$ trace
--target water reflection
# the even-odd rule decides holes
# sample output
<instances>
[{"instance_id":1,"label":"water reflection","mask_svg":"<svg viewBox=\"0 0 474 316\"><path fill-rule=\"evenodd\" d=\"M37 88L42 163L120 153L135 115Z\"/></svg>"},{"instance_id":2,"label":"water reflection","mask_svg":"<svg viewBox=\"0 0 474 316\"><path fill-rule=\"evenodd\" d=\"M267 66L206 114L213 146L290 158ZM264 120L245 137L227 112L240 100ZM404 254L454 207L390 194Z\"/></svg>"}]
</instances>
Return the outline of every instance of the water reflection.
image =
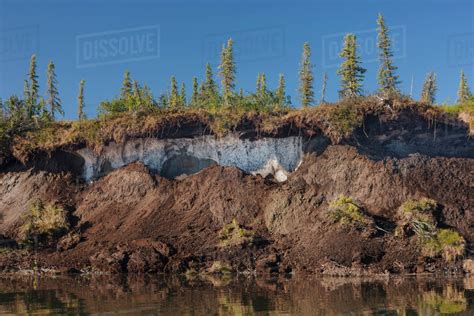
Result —
<instances>
[{"instance_id":1,"label":"water reflection","mask_svg":"<svg viewBox=\"0 0 474 316\"><path fill-rule=\"evenodd\" d=\"M431 315L455 313L469 315L474 314L474 278L434 278L430 277L373 279L300 277L267 279L263 278L237 277L196 276L192 278L176 277L123 275L111 276L40 277L17 276L0 276L0 314L114 314L118 312L125 314L169 315L317 315L355 314L400 315Z\"/></svg>"}]
</instances>

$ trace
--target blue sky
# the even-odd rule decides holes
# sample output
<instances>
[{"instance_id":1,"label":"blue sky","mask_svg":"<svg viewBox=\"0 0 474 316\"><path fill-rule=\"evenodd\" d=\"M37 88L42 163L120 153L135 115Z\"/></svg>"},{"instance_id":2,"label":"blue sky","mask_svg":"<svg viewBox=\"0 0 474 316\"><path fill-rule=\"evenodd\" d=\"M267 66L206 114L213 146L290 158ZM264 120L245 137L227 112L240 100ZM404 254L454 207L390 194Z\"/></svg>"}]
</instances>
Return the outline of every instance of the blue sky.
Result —
<instances>
[{"instance_id":1,"label":"blue sky","mask_svg":"<svg viewBox=\"0 0 474 316\"><path fill-rule=\"evenodd\" d=\"M168 89L170 76L175 75L179 82L184 81L190 91L192 76L203 78L205 62L210 61L215 68L219 59L215 51L227 37L234 37L237 52L237 87L249 91L254 91L257 72L265 73L270 88L276 87L279 72L285 74L287 82L287 93L291 95L294 105L298 105L298 70L302 46L306 40L312 45L316 96L319 100L323 73L328 72L328 100L336 101L339 82L336 72L339 59L335 56L344 33L353 32L358 35L363 65L367 70L364 87L368 94L376 89L377 53L374 49L377 13L382 12L394 37L395 60L402 83L400 89L409 94L412 76L414 80L413 95L418 98L426 72L437 72L438 84L437 102L455 101L460 69L464 68L472 90L474 87L474 1L454 0L408 1L369 0L353 1L289 1L221 1L144 1L109 1L101 0L63 1L0 0L0 95L3 99L12 94L21 94L31 53L37 53L41 88L44 88L46 65L51 58L56 64L60 94L68 119L76 118L76 98L80 79L86 80L85 95L88 115L93 116L100 101L111 98L118 93L125 68L129 70L133 78L149 85L156 96ZM114 40L121 41L120 54L113 55ZM99 42L105 45L95 55L91 47Z\"/></svg>"}]
</instances>

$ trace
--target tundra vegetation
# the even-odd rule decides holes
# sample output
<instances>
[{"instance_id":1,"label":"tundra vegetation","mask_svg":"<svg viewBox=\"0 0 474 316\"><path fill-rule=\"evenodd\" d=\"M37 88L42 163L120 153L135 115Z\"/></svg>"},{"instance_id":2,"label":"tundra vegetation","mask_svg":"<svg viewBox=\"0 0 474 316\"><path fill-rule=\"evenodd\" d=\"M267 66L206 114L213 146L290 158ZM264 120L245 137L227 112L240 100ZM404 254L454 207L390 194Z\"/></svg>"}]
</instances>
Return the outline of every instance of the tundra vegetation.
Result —
<instances>
[{"instance_id":1,"label":"tundra vegetation","mask_svg":"<svg viewBox=\"0 0 474 316\"><path fill-rule=\"evenodd\" d=\"M328 215L330 219L337 223L340 223L341 225L354 227L358 228L363 229L369 226L373 223L369 217L365 215L362 208L350 197L339 195L334 201L330 202Z\"/></svg>"},{"instance_id":2,"label":"tundra vegetation","mask_svg":"<svg viewBox=\"0 0 474 316\"><path fill-rule=\"evenodd\" d=\"M170 77L170 90L155 98L150 87L133 79L129 71L125 71L120 93L113 99L101 102L97 110L99 117L87 120L87 101L84 79L80 81L77 102L78 121L57 121L58 116L64 115L54 61L49 62L46 74L46 86L44 98L41 94L35 54L31 58L29 71L24 82L24 92L22 97L13 95L0 103L0 164L4 163L13 151L21 152L36 149L46 149L53 144L60 145L67 143L86 143L99 146L105 141L118 140L125 135L132 137L150 133L150 129L180 118L196 118L210 128L214 134L221 135L233 130L239 122L255 120L258 129L265 131L271 130L290 117L300 121L306 121L316 118L327 121L330 129L342 136L361 124L363 117L359 105L373 102L373 98L382 99L396 99L412 102L411 98L404 96L399 89L400 80L393 62L392 44L388 28L381 14L377 18L380 68L377 74L378 90L371 96L363 96L363 82L366 72L357 51L357 40L355 35L347 33L340 55L342 59L340 68L337 72L341 79L340 100L334 104L329 104L325 96L327 88L327 73L324 74L321 100L315 102L314 89L314 66L311 59L311 48L308 42L304 43L299 73L300 106L297 110L286 90L285 74L279 75L277 88L272 89L267 86L267 79L264 73L258 73L255 92L245 92L236 86L237 69L234 57L233 40L229 39L222 47L221 60L216 72L220 79L220 87L214 76L214 71L209 63L205 66L204 80L193 77L191 98L187 98L185 82L179 82L175 76ZM469 88L465 74L462 70L456 105L432 106L432 112L445 113L456 115L463 111L474 116L474 97ZM434 105L437 86L435 73L429 73L423 85L420 106Z\"/></svg>"},{"instance_id":3,"label":"tundra vegetation","mask_svg":"<svg viewBox=\"0 0 474 316\"><path fill-rule=\"evenodd\" d=\"M429 199L423 198L419 200L409 200L402 204L398 210L397 216L398 218L398 225L396 231L396 236L409 236L410 233L414 233L418 240L422 254L428 257L436 257L440 256L447 262L452 262L464 255L466 243L463 237L456 231L452 229L443 228L439 228L436 216L436 212L438 208L436 201Z\"/></svg>"},{"instance_id":4,"label":"tundra vegetation","mask_svg":"<svg viewBox=\"0 0 474 316\"><path fill-rule=\"evenodd\" d=\"M250 230L245 229L239 224L235 218L230 222L232 223L225 224L219 232L219 236L220 246L224 248L233 246L237 246L247 244L251 244L254 239L254 233Z\"/></svg>"},{"instance_id":5,"label":"tundra vegetation","mask_svg":"<svg viewBox=\"0 0 474 316\"><path fill-rule=\"evenodd\" d=\"M53 203L45 204L41 201L35 201L31 206L29 210L24 217L22 226L20 230L23 235L23 238L26 244L30 244L38 246L51 244L64 234L69 230L69 225L66 212L62 206Z\"/></svg>"}]
</instances>

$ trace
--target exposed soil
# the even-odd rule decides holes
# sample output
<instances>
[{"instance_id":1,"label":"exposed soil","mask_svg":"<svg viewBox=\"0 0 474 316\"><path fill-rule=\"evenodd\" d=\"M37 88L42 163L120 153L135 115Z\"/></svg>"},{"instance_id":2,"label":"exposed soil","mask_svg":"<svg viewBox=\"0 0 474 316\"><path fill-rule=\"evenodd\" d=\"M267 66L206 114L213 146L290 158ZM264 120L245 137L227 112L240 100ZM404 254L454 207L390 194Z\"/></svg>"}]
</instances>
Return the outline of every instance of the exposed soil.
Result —
<instances>
[{"instance_id":1,"label":"exposed soil","mask_svg":"<svg viewBox=\"0 0 474 316\"><path fill-rule=\"evenodd\" d=\"M59 201L69 212L72 231L60 239L56 247L36 250L10 250L0 253L0 270L11 271L36 267L69 271L134 272L140 273L209 271L216 262L234 271L275 273L304 272L336 274L409 273L421 272L462 271L462 260L448 264L441 258L428 258L422 255L416 237L395 237L395 212L407 199L432 198L440 205L439 226L456 228L467 241L466 257L470 256L471 245L474 239L474 146L463 124L436 127L419 117L401 116L387 123L383 115L368 118L363 129L355 131L352 137L340 142L330 141L323 135L310 139L302 165L284 183L247 174L236 168L213 165L182 179L169 179L153 174L140 162L113 171L91 184L82 183L74 174L45 169L40 167L25 171L19 170L0 173L0 231L5 241L18 238L22 217L32 200ZM332 222L327 216L328 204L340 194L351 196L374 222L376 228L360 229ZM220 239L220 230L234 219L244 229L252 233L252 241L224 247Z\"/></svg>"}]
</instances>

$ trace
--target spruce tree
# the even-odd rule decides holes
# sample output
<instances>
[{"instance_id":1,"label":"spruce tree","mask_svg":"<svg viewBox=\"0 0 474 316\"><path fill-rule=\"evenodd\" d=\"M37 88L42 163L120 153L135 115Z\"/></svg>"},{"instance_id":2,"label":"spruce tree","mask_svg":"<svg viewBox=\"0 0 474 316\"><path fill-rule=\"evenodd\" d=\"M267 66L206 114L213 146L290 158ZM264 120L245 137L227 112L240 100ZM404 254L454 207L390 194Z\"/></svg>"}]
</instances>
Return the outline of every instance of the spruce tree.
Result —
<instances>
[{"instance_id":1,"label":"spruce tree","mask_svg":"<svg viewBox=\"0 0 474 316\"><path fill-rule=\"evenodd\" d=\"M38 96L39 96L39 89L38 78L36 70L37 65L36 62L36 55L32 55L30 62L30 66L29 73L28 77L30 81L29 83L30 89L30 93L29 93L31 100L32 103L36 105Z\"/></svg>"},{"instance_id":2,"label":"spruce tree","mask_svg":"<svg viewBox=\"0 0 474 316\"><path fill-rule=\"evenodd\" d=\"M458 94L457 92L458 98L457 102L461 104L466 102L469 98L471 95L471 93L469 89L465 75L463 70L461 70L461 74L458 92Z\"/></svg>"},{"instance_id":3,"label":"spruce tree","mask_svg":"<svg viewBox=\"0 0 474 316\"><path fill-rule=\"evenodd\" d=\"M286 98L286 90L285 92L286 86L285 79L283 74L279 74L278 86L277 87L275 94L277 98L279 106L283 106L285 104Z\"/></svg>"},{"instance_id":4,"label":"spruce tree","mask_svg":"<svg viewBox=\"0 0 474 316\"><path fill-rule=\"evenodd\" d=\"M26 108L27 116L30 118L35 115L39 115L42 109L40 109L40 104L38 103L39 91L38 77L36 71L37 64L36 63L36 55L32 54L30 61L30 64L28 76L28 81L25 81L24 90L24 101Z\"/></svg>"},{"instance_id":5,"label":"spruce tree","mask_svg":"<svg viewBox=\"0 0 474 316\"><path fill-rule=\"evenodd\" d=\"M200 98L204 98L203 99L206 97L205 82L201 82L199 88L199 94Z\"/></svg>"},{"instance_id":6,"label":"spruce tree","mask_svg":"<svg viewBox=\"0 0 474 316\"><path fill-rule=\"evenodd\" d=\"M130 73L127 69L124 74L124 76L122 84L121 92L120 96L122 100L126 100L128 98L132 95L132 82L130 77Z\"/></svg>"},{"instance_id":7,"label":"spruce tree","mask_svg":"<svg viewBox=\"0 0 474 316\"><path fill-rule=\"evenodd\" d=\"M175 76L172 76L171 79L171 89L169 101L170 105L171 108L175 108L179 106L179 99L180 99L178 91L178 85Z\"/></svg>"},{"instance_id":8,"label":"spruce tree","mask_svg":"<svg viewBox=\"0 0 474 316\"><path fill-rule=\"evenodd\" d=\"M264 73L262 73L260 77L260 94L263 98L267 93L267 86L266 77Z\"/></svg>"},{"instance_id":9,"label":"spruce tree","mask_svg":"<svg viewBox=\"0 0 474 316\"><path fill-rule=\"evenodd\" d=\"M132 93L134 102L131 102L130 106L129 104L129 110L134 111L139 109L142 105L142 101L141 90L137 81L135 79L132 84Z\"/></svg>"},{"instance_id":10,"label":"spruce tree","mask_svg":"<svg viewBox=\"0 0 474 316\"><path fill-rule=\"evenodd\" d=\"M339 69L338 74L341 78L341 84L340 97L353 97L361 95L362 89L361 89L365 71L367 70L360 66L360 58L357 54L357 47L356 36L353 34L347 34L344 39L344 45L340 55L344 60Z\"/></svg>"},{"instance_id":11,"label":"spruce tree","mask_svg":"<svg viewBox=\"0 0 474 316\"><path fill-rule=\"evenodd\" d=\"M163 108L168 108L169 106L169 99L167 94L165 93L161 95L160 94L159 101L159 105Z\"/></svg>"},{"instance_id":12,"label":"spruce tree","mask_svg":"<svg viewBox=\"0 0 474 316\"><path fill-rule=\"evenodd\" d=\"M30 86L29 81L25 79L24 81L24 85L23 94L24 102L26 109L26 114L28 118L31 118L34 114L35 109L34 108L31 103L31 90Z\"/></svg>"},{"instance_id":13,"label":"spruce tree","mask_svg":"<svg viewBox=\"0 0 474 316\"><path fill-rule=\"evenodd\" d=\"M185 106L186 106L187 102L186 93L186 89L184 81L181 85L180 94L180 105Z\"/></svg>"},{"instance_id":14,"label":"spruce tree","mask_svg":"<svg viewBox=\"0 0 474 316\"><path fill-rule=\"evenodd\" d=\"M378 28L378 32L377 45L380 51L379 53L380 65L378 75L379 91L387 93L398 93L399 91L397 87L399 83L398 76L394 74L398 67L393 65L392 59L393 55L391 48L391 40L389 36L387 28L382 14L379 14L377 21Z\"/></svg>"},{"instance_id":15,"label":"spruce tree","mask_svg":"<svg viewBox=\"0 0 474 316\"><path fill-rule=\"evenodd\" d=\"M81 121L86 119L86 115L84 111L85 106L84 97L84 89L85 81L83 80L81 80L79 86L79 91L77 99L78 101L78 119Z\"/></svg>"},{"instance_id":16,"label":"spruce tree","mask_svg":"<svg viewBox=\"0 0 474 316\"><path fill-rule=\"evenodd\" d=\"M59 93L57 87L57 81L55 71L55 66L51 60L48 65L47 72L47 95L46 104L50 109L50 117L54 120L56 112L64 116L64 112L62 108L61 102L59 97Z\"/></svg>"},{"instance_id":17,"label":"spruce tree","mask_svg":"<svg viewBox=\"0 0 474 316\"><path fill-rule=\"evenodd\" d=\"M191 105L195 107L196 106L198 105L199 93L199 86L198 79L195 77L193 77L192 81L193 85L193 89L191 101Z\"/></svg>"},{"instance_id":18,"label":"spruce tree","mask_svg":"<svg viewBox=\"0 0 474 316\"><path fill-rule=\"evenodd\" d=\"M235 87L235 80L236 68L234 60L233 51L233 39L228 39L227 44L222 47L221 56L221 62L219 66L219 74L222 79L221 83L222 83L223 94L224 100L224 104L228 106L230 105L230 99L232 95L233 91Z\"/></svg>"},{"instance_id":19,"label":"spruce tree","mask_svg":"<svg viewBox=\"0 0 474 316\"><path fill-rule=\"evenodd\" d=\"M323 82L321 96L321 104L325 104L326 102L326 96L327 84L328 76L326 72L325 72L323 76Z\"/></svg>"},{"instance_id":20,"label":"spruce tree","mask_svg":"<svg viewBox=\"0 0 474 316\"><path fill-rule=\"evenodd\" d=\"M431 73L428 73L422 88L421 101L430 105L434 104L435 100L435 96L437 89L436 80L436 76L434 72L429 72Z\"/></svg>"},{"instance_id":21,"label":"spruce tree","mask_svg":"<svg viewBox=\"0 0 474 316\"><path fill-rule=\"evenodd\" d=\"M314 100L313 83L314 78L312 72L312 65L310 59L311 55L311 51L309 43L305 42L303 47L303 51L299 75L300 82L299 93L300 91L301 105L304 107L311 106Z\"/></svg>"},{"instance_id":22,"label":"spruce tree","mask_svg":"<svg viewBox=\"0 0 474 316\"><path fill-rule=\"evenodd\" d=\"M213 78L213 75L211 66L208 62L206 65L206 79L204 83L203 88L204 93L207 98L214 98L218 95L217 90L216 84Z\"/></svg>"},{"instance_id":23,"label":"spruce tree","mask_svg":"<svg viewBox=\"0 0 474 316\"><path fill-rule=\"evenodd\" d=\"M261 94L261 74L259 73L257 74L256 89L256 94L259 95Z\"/></svg>"}]
</instances>

